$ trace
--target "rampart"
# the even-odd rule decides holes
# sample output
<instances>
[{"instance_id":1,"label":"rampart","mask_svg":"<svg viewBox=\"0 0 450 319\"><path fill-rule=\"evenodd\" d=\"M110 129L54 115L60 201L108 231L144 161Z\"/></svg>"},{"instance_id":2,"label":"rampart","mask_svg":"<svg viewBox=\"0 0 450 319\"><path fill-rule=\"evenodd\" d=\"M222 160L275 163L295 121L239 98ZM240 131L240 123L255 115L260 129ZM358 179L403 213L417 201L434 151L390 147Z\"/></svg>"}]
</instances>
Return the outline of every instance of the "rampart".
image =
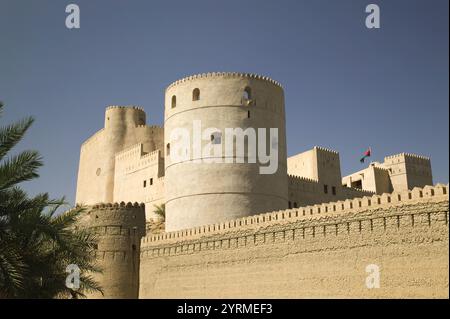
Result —
<instances>
[{"instance_id":1,"label":"rampart","mask_svg":"<svg viewBox=\"0 0 450 319\"><path fill-rule=\"evenodd\" d=\"M231 221L142 238L141 263L140 298L312 298L316 297L371 298L448 298L449 245L448 238L448 185L435 185L411 190L304 207L251 216ZM366 285L366 266L376 264L380 270L380 288L369 289Z\"/></svg>"}]
</instances>

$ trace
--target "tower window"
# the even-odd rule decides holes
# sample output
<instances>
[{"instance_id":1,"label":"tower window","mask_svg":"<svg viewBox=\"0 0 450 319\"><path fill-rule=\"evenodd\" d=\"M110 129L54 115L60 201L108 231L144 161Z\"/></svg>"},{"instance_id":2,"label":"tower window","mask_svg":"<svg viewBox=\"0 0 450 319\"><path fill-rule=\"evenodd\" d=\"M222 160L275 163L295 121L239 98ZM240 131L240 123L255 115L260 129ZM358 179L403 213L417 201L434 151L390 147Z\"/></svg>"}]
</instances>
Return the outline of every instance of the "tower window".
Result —
<instances>
[{"instance_id":1,"label":"tower window","mask_svg":"<svg viewBox=\"0 0 450 319\"><path fill-rule=\"evenodd\" d=\"M197 101L200 100L200 90L197 88L196 87L193 91L192 95L192 99L193 101Z\"/></svg>"},{"instance_id":2,"label":"tower window","mask_svg":"<svg viewBox=\"0 0 450 319\"><path fill-rule=\"evenodd\" d=\"M150 178L149 183L150 181L150 185L153 185L153 178Z\"/></svg>"},{"instance_id":3,"label":"tower window","mask_svg":"<svg viewBox=\"0 0 450 319\"><path fill-rule=\"evenodd\" d=\"M246 100L248 100L252 98L251 89L250 87L246 87L244 90L243 94L243 98Z\"/></svg>"},{"instance_id":4,"label":"tower window","mask_svg":"<svg viewBox=\"0 0 450 319\"><path fill-rule=\"evenodd\" d=\"M290 200L288 203L289 210L291 207L292 209L292 204Z\"/></svg>"},{"instance_id":5,"label":"tower window","mask_svg":"<svg viewBox=\"0 0 450 319\"><path fill-rule=\"evenodd\" d=\"M294 208L298 208L297 202L294 202Z\"/></svg>"},{"instance_id":6,"label":"tower window","mask_svg":"<svg viewBox=\"0 0 450 319\"><path fill-rule=\"evenodd\" d=\"M147 182L145 179L143 182L143 185L144 189L147 185L146 181Z\"/></svg>"},{"instance_id":7,"label":"tower window","mask_svg":"<svg viewBox=\"0 0 450 319\"><path fill-rule=\"evenodd\" d=\"M171 103L171 107L174 108L176 107L176 97L174 94L172 97Z\"/></svg>"},{"instance_id":8,"label":"tower window","mask_svg":"<svg viewBox=\"0 0 450 319\"><path fill-rule=\"evenodd\" d=\"M247 118L250 118L250 111L248 111L247 114Z\"/></svg>"},{"instance_id":9,"label":"tower window","mask_svg":"<svg viewBox=\"0 0 450 319\"><path fill-rule=\"evenodd\" d=\"M336 186L332 186L332 194L335 195L336 195Z\"/></svg>"},{"instance_id":10,"label":"tower window","mask_svg":"<svg viewBox=\"0 0 450 319\"><path fill-rule=\"evenodd\" d=\"M328 185L324 185L324 193L327 194L328 192Z\"/></svg>"},{"instance_id":11,"label":"tower window","mask_svg":"<svg viewBox=\"0 0 450 319\"><path fill-rule=\"evenodd\" d=\"M169 156L170 154L170 144L169 142L166 146L166 155Z\"/></svg>"},{"instance_id":12,"label":"tower window","mask_svg":"<svg viewBox=\"0 0 450 319\"><path fill-rule=\"evenodd\" d=\"M221 132L213 132L215 133L211 134L211 143L214 144L221 144L221 139L222 135Z\"/></svg>"},{"instance_id":13,"label":"tower window","mask_svg":"<svg viewBox=\"0 0 450 319\"><path fill-rule=\"evenodd\" d=\"M358 180L356 181L352 181L351 183L351 187L354 188L362 189L362 180Z\"/></svg>"}]
</instances>

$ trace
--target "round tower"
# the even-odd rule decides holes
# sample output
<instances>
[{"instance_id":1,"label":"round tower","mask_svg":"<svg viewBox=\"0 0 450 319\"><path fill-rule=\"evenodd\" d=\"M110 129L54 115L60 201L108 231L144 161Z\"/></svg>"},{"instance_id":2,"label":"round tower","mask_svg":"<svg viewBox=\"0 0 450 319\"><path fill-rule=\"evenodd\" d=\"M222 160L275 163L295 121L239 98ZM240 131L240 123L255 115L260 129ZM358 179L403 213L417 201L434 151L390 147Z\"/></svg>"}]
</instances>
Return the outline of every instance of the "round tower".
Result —
<instances>
[{"instance_id":1,"label":"round tower","mask_svg":"<svg viewBox=\"0 0 450 319\"><path fill-rule=\"evenodd\" d=\"M280 84L266 77L251 74L229 73L209 73L189 77L179 80L168 86L165 96L165 169L166 231L172 231L221 222L262 212L284 209L288 206L284 96L284 92ZM266 154L271 154L269 162L262 154L264 150ZM186 144L185 150L180 148L181 144ZM179 143L187 139L188 143Z\"/></svg>"},{"instance_id":2,"label":"round tower","mask_svg":"<svg viewBox=\"0 0 450 319\"><path fill-rule=\"evenodd\" d=\"M103 272L93 274L94 279L98 281L103 290L104 294L98 293L93 293L88 295L89 298L118 298L125 299L138 298L139 284L139 279L140 245L141 239L145 234L145 209L144 204L127 204L123 203L117 204L102 204L89 206L86 212L82 217L80 224L84 227L92 229L98 235L98 246L96 252L97 261Z\"/></svg>"},{"instance_id":3,"label":"round tower","mask_svg":"<svg viewBox=\"0 0 450 319\"><path fill-rule=\"evenodd\" d=\"M130 134L131 129L136 127L139 125L145 125L146 121L146 115L142 108L134 107L127 107L111 106L106 109L105 116L105 136L103 153L102 155L105 161L103 166L105 181L105 195L103 201L106 202L113 202L114 186L115 158L116 153L123 150L125 146L135 144L136 142L136 138L134 134Z\"/></svg>"}]
</instances>

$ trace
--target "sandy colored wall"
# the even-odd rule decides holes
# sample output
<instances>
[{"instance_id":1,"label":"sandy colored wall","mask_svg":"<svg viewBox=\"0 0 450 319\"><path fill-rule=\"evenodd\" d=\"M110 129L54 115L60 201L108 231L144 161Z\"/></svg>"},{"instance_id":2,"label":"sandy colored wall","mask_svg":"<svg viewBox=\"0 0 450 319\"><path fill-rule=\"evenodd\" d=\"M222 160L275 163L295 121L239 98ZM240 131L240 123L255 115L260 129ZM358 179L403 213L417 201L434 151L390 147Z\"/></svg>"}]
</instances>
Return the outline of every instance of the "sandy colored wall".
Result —
<instances>
[{"instance_id":1,"label":"sandy colored wall","mask_svg":"<svg viewBox=\"0 0 450 319\"><path fill-rule=\"evenodd\" d=\"M287 171L289 175L293 175L310 179L318 180L317 159L315 149L310 150L306 151L287 158Z\"/></svg>"},{"instance_id":2,"label":"sandy colored wall","mask_svg":"<svg viewBox=\"0 0 450 319\"><path fill-rule=\"evenodd\" d=\"M333 201L349 199L366 196L371 196L374 194L369 191L364 191L357 189L342 186L339 184L336 186L324 183L316 180L290 175L288 178L288 187L289 201L292 208L323 203L333 202ZM323 187L327 184L327 192L326 194ZM333 192L333 187L335 187L335 195Z\"/></svg>"},{"instance_id":3,"label":"sandy colored wall","mask_svg":"<svg viewBox=\"0 0 450 319\"><path fill-rule=\"evenodd\" d=\"M405 298L448 298L449 251L448 230L448 186L437 186L398 193L388 194L282 211L243 218L238 220L145 238L142 243L141 254L141 269L140 298L309 298L313 297L374 298L384 297ZM380 267L380 289L367 289L365 282L367 275L365 267L373 263Z\"/></svg>"}]
</instances>

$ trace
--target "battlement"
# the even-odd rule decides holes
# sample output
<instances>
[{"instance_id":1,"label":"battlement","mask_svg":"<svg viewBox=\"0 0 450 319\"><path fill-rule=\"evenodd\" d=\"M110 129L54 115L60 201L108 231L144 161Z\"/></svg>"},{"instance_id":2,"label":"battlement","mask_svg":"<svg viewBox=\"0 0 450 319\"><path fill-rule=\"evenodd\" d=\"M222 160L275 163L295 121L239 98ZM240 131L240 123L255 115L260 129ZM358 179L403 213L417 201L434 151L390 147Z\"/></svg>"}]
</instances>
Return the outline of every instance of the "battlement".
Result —
<instances>
[{"instance_id":1,"label":"battlement","mask_svg":"<svg viewBox=\"0 0 450 319\"><path fill-rule=\"evenodd\" d=\"M434 186L426 186L422 188L415 187L412 191L406 191L390 193L385 193L381 195L365 196L361 198L349 199L342 201L333 202L265 213L216 224L200 226L195 228L166 233L142 238L142 243L143 247L147 245L156 245L161 243L199 238L206 235L232 231L240 231L246 229L251 229L265 227L269 226L273 224L278 224L282 221L287 223L299 220L309 221L351 213L357 213L369 210L376 210L380 208L400 206L421 202L437 201L448 201L448 195L449 185L438 184Z\"/></svg>"},{"instance_id":2,"label":"battlement","mask_svg":"<svg viewBox=\"0 0 450 319\"><path fill-rule=\"evenodd\" d=\"M121 234L122 230L127 229L126 233L129 233L128 229L135 228L139 230L143 236L142 230L145 230L145 205L137 203L125 202L120 203L101 203L89 206L87 208L86 212L81 220L82 224L89 228L96 229L102 228L101 234L109 234L111 229L111 234Z\"/></svg>"},{"instance_id":3,"label":"battlement","mask_svg":"<svg viewBox=\"0 0 450 319\"><path fill-rule=\"evenodd\" d=\"M299 176L288 174L288 178L290 183L301 183L305 182L310 183L317 183L320 182L316 179L309 178L301 176Z\"/></svg>"},{"instance_id":4,"label":"battlement","mask_svg":"<svg viewBox=\"0 0 450 319\"><path fill-rule=\"evenodd\" d=\"M144 124L142 125L136 125L136 128L141 129L143 128L155 130L163 130L163 127L162 126L154 125L148 125Z\"/></svg>"},{"instance_id":5,"label":"battlement","mask_svg":"<svg viewBox=\"0 0 450 319\"><path fill-rule=\"evenodd\" d=\"M115 158L116 162L116 173L130 172L134 171L154 165L159 165L162 169L163 163L162 151L158 149L147 153L143 152L143 144L138 143L122 151L117 153Z\"/></svg>"},{"instance_id":6,"label":"battlement","mask_svg":"<svg viewBox=\"0 0 450 319\"><path fill-rule=\"evenodd\" d=\"M140 203L134 202L135 203L128 202L126 203L122 201L123 202L117 203L118 202L112 203L100 203L93 205L89 206L93 209L99 209L118 208L136 208L136 209L145 207L145 205L144 203Z\"/></svg>"},{"instance_id":7,"label":"battlement","mask_svg":"<svg viewBox=\"0 0 450 319\"><path fill-rule=\"evenodd\" d=\"M149 160L153 161L159 158L161 154L161 150L158 149L158 150L153 151L142 155L141 158L142 159L151 159Z\"/></svg>"},{"instance_id":8,"label":"battlement","mask_svg":"<svg viewBox=\"0 0 450 319\"><path fill-rule=\"evenodd\" d=\"M360 189L355 187L343 186L342 186L344 190L349 190L361 193L362 194L367 194L372 195L370 194L375 194L375 192L373 191Z\"/></svg>"},{"instance_id":9,"label":"battlement","mask_svg":"<svg viewBox=\"0 0 450 319\"><path fill-rule=\"evenodd\" d=\"M375 170L387 172L389 172L389 169L381 166L375 165L371 166L373 165L369 165Z\"/></svg>"},{"instance_id":10,"label":"battlement","mask_svg":"<svg viewBox=\"0 0 450 319\"><path fill-rule=\"evenodd\" d=\"M151 152L145 153L143 151L143 145L142 143L138 143L136 144L131 146L117 153L116 154L116 161L120 161L127 158L134 156L142 160L148 159L151 161L155 161L159 158L161 157L161 150L158 149Z\"/></svg>"},{"instance_id":11,"label":"battlement","mask_svg":"<svg viewBox=\"0 0 450 319\"><path fill-rule=\"evenodd\" d=\"M116 161L119 160L119 161L125 158L129 158L131 156L136 155L141 156L143 152L143 144L141 143L137 143L123 150L116 153L115 156Z\"/></svg>"},{"instance_id":12,"label":"battlement","mask_svg":"<svg viewBox=\"0 0 450 319\"><path fill-rule=\"evenodd\" d=\"M142 107L138 106L131 105L125 106L111 105L113 106L108 106L106 109L107 111L115 109L132 109L140 111L145 113L144 109Z\"/></svg>"},{"instance_id":13,"label":"battlement","mask_svg":"<svg viewBox=\"0 0 450 319\"><path fill-rule=\"evenodd\" d=\"M405 152L397 154L384 157L385 162L391 162L396 159L400 159L407 158L415 160L426 161L430 162L430 157L420 155L409 153L403 153Z\"/></svg>"},{"instance_id":14,"label":"battlement","mask_svg":"<svg viewBox=\"0 0 450 319\"><path fill-rule=\"evenodd\" d=\"M205 73L188 76L178 80L170 84L166 89L166 91L175 86L181 83L197 79L206 78L228 77L241 78L248 78L260 80L267 81L281 88L283 86L278 82L268 77L255 74L248 73L228 72L211 72L209 73Z\"/></svg>"},{"instance_id":15,"label":"battlement","mask_svg":"<svg viewBox=\"0 0 450 319\"><path fill-rule=\"evenodd\" d=\"M336 151L326 148L318 146L314 146L314 150L315 149L319 151L335 155L339 156L339 152L337 151Z\"/></svg>"}]
</instances>

